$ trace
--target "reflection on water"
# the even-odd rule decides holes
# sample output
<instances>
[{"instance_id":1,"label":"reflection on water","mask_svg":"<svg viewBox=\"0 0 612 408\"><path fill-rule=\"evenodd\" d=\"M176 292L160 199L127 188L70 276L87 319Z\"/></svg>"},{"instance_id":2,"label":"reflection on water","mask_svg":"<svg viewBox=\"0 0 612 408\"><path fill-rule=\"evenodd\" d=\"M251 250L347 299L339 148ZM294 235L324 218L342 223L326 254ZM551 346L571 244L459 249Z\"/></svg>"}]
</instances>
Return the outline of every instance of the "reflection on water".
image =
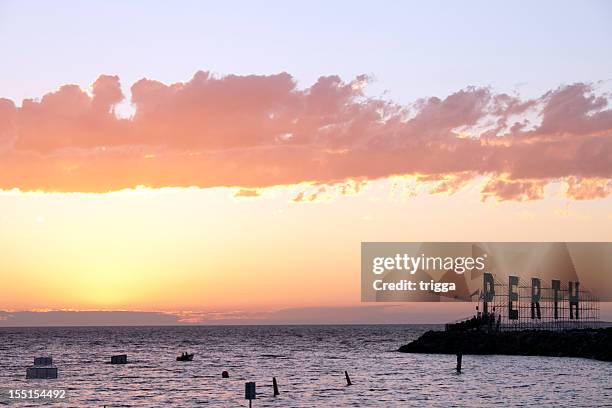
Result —
<instances>
[{"instance_id":1,"label":"reflection on water","mask_svg":"<svg viewBox=\"0 0 612 408\"><path fill-rule=\"evenodd\" d=\"M507 406L612 406L612 364L584 359L504 356L463 356L463 375L455 374L455 356L403 354L394 350L433 326L408 325L404 326L268 326L190 327L54 328L0 328L0 387L20 388L47 387L68 389L68 406L168 406L187 407L199 405L219 407L249 406L244 399L244 382L256 380L258 397L253 407L408 406L488 406L500 404ZM51 355L59 369L59 380L25 380L25 370L35 356ZM123 366L107 364L111 355L127 353L131 363ZM177 362L175 357L184 351L195 352L194 362ZM273 398L272 376L277 377L281 395ZM343 370L349 371L353 385L347 388ZM229 370L230 379L221 379L221 372Z\"/></svg>"}]
</instances>

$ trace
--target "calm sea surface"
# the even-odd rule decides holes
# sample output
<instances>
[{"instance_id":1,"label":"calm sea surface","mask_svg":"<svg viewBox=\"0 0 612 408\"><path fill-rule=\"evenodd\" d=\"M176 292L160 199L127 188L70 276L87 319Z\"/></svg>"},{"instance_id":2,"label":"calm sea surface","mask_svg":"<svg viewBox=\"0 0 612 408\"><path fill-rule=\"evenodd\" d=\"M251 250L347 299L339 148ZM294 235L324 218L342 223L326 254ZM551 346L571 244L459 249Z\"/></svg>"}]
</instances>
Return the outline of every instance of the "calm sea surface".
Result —
<instances>
[{"instance_id":1,"label":"calm sea surface","mask_svg":"<svg viewBox=\"0 0 612 408\"><path fill-rule=\"evenodd\" d=\"M444 407L455 406L560 406L575 407L612 406L612 363L575 358L521 357L511 356L463 356L463 375L455 374L455 356L406 354L396 352L397 348L434 326L243 326L221 327L115 327L93 328L0 328L0 387L6 395L6 388L29 389L56 388L67 389L68 401L53 406L91 406L126 407L130 406L181 407L199 406L226 407L249 406L244 399L244 382L256 381L258 399L253 402L253 407L342 407L346 406L385 407L408 406ZM58 380L25 380L25 372L35 356L51 355L60 372ZM111 355L127 353L130 364L120 366L107 364ZM196 353L193 362L179 363L175 359L183 350ZM281 395L273 398L272 376L277 377ZM344 376L345 369L349 372L353 385L347 388ZM222 370L229 371L230 379L221 379ZM18 406L39 406L22 403Z\"/></svg>"}]
</instances>

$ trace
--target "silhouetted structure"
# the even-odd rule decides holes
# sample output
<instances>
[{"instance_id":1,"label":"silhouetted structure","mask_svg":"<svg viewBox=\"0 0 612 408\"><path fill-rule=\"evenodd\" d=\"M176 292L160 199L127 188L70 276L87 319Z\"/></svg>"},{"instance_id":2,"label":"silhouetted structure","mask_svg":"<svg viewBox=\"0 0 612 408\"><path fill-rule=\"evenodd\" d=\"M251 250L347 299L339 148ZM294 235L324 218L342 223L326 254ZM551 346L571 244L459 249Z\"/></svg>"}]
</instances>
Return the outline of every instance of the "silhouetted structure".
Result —
<instances>
[{"instance_id":1,"label":"silhouetted structure","mask_svg":"<svg viewBox=\"0 0 612 408\"><path fill-rule=\"evenodd\" d=\"M451 331L457 330L462 331L477 330L502 331L534 329L545 330L560 330L586 328L595 328L600 326L600 312L599 299L588 291L580 288L580 281L562 282L553 278L549 284L538 278L532 278L530 285L515 276L508 276L508 283L500 282L492 273L483 273L483 288L479 297L479 304L476 314L469 318L447 324L445 329ZM481 307L482 312L477 311Z\"/></svg>"}]
</instances>

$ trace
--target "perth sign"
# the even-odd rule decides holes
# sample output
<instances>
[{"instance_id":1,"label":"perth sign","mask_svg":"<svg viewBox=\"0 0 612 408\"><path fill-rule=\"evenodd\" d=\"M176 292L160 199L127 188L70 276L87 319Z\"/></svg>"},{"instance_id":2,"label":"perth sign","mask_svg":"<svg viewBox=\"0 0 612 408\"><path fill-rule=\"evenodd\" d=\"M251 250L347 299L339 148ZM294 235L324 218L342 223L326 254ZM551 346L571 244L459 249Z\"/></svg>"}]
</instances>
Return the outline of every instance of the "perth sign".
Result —
<instances>
[{"instance_id":1,"label":"perth sign","mask_svg":"<svg viewBox=\"0 0 612 408\"><path fill-rule=\"evenodd\" d=\"M588 291L581 289L579 281L571 281L563 282L557 279L551 279L548 283L537 277L531 278L530 282L525 282L518 277L511 275L507 277L507 282L499 282L492 273L484 273L482 290L480 297L482 304L482 314L487 315L494 315L501 329L524 328L563 328L591 326L599 320L599 300Z\"/></svg>"}]
</instances>

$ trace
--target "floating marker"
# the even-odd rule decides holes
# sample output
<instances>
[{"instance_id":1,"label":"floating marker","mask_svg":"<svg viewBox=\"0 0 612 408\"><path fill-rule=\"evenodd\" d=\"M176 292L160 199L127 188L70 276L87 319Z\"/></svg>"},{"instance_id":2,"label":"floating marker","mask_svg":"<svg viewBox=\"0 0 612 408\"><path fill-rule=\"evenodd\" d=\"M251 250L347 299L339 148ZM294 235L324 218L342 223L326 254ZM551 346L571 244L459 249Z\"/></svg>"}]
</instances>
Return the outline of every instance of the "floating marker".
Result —
<instances>
[{"instance_id":1,"label":"floating marker","mask_svg":"<svg viewBox=\"0 0 612 408\"><path fill-rule=\"evenodd\" d=\"M121 355L119 355L111 356L111 364L127 364L127 355L125 354Z\"/></svg>"},{"instance_id":2,"label":"floating marker","mask_svg":"<svg viewBox=\"0 0 612 408\"><path fill-rule=\"evenodd\" d=\"M228 371L223 371L222 374L222 378L229 378L229 374Z\"/></svg>"},{"instance_id":3,"label":"floating marker","mask_svg":"<svg viewBox=\"0 0 612 408\"><path fill-rule=\"evenodd\" d=\"M26 371L26 379L56 379L58 376L58 371L57 367L52 364L52 357L35 357L34 360L34 365L27 368Z\"/></svg>"},{"instance_id":4,"label":"floating marker","mask_svg":"<svg viewBox=\"0 0 612 408\"><path fill-rule=\"evenodd\" d=\"M345 374L347 385L348 386L352 385L352 383L350 379L349 375L347 371L345 371Z\"/></svg>"}]
</instances>

